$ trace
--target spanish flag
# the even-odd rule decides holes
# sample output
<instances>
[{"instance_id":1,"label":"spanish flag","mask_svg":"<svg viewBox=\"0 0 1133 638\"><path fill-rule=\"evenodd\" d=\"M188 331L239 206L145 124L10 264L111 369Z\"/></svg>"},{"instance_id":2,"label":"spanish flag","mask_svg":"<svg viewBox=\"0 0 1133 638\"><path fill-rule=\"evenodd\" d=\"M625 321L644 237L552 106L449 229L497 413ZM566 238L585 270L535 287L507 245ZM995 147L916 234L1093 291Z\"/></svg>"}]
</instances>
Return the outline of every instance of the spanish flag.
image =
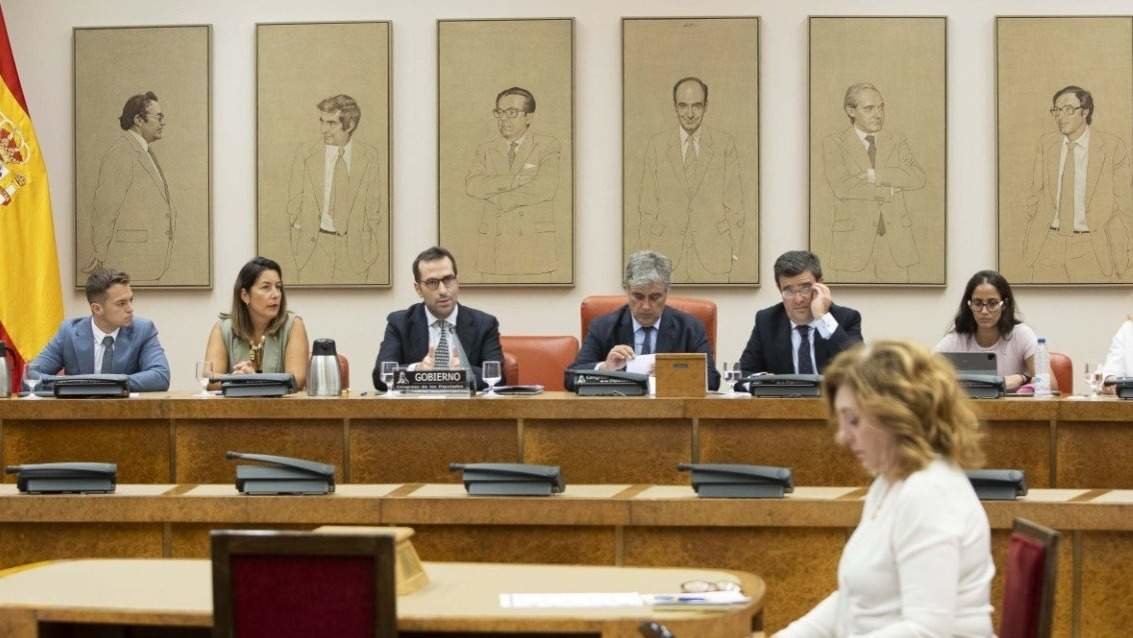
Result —
<instances>
[{"instance_id":1,"label":"spanish flag","mask_svg":"<svg viewBox=\"0 0 1133 638\"><path fill-rule=\"evenodd\" d=\"M18 389L24 362L34 357L48 342L62 320L63 310L59 270L46 168L27 108L1 9L0 11L0 338L7 344L10 359L14 360L13 389Z\"/></svg>"}]
</instances>

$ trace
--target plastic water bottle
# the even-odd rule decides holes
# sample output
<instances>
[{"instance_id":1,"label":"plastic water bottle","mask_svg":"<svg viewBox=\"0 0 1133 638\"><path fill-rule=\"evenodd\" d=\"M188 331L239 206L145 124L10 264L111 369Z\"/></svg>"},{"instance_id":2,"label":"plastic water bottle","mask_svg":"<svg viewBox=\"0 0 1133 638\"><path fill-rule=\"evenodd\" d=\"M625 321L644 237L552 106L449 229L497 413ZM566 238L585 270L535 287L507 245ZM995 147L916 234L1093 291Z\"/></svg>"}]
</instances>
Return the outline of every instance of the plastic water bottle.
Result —
<instances>
[{"instance_id":1,"label":"plastic water bottle","mask_svg":"<svg viewBox=\"0 0 1133 638\"><path fill-rule=\"evenodd\" d=\"M1034 396L1051 396L1051 376L1050 359L1045 337L1038 337L1038 348L1034 358L1035 374L1032 381L1034 389Z\"/></svg>"}]
</instances>

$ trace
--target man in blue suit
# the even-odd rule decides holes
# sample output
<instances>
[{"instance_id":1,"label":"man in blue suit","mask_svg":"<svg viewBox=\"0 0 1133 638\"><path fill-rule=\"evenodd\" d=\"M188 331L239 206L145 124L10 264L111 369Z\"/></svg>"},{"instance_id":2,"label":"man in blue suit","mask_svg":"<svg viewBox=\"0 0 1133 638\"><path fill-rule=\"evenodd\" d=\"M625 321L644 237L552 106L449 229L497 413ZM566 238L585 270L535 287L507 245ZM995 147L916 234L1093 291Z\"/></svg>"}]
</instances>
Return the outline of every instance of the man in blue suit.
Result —
<instances>
[{"instance_id":1,"label":"man in blue suit","mask_svg":"<svg viewBox=\"0 0 1133 638\"><path fill-rule=\"evenodd\" d=\"M666 306L674 266L668 257L654 251L640 251L630 256L624 272L623 285L627 295L627 305L592 322L576 359L565 372L564 382L568 390L575 390L575 370L623 370L634 356L656 353L703 353L707 355L708 389L719 389L720 373L716 371L705 327L697 317Z\"/></svg>"},{"instance_id":2,"label":"man in blue suit","mask_svg":"<svg viewBox=\"0 0 1133 638\"><path fill-rule=\"evenodd\" d=\"M91 316L65 320L54 337L29 365L41 374L127 374L129 391L139 392L168 390L170 383L170 372L167 359L158 338L158 332L152 321L134 316L133 303L134 298L128 274L119 271L99 269L89 275L84 289L91 309Z\"/></svg>"}]
</instances>

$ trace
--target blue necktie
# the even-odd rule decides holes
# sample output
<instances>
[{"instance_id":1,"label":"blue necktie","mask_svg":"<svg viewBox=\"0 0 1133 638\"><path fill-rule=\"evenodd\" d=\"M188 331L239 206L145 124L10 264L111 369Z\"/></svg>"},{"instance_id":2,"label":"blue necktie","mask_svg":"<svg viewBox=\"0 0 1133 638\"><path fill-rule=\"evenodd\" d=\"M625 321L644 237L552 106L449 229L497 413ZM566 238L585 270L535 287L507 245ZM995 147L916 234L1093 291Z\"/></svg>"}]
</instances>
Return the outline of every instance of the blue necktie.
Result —
<instances>
[{"instance_id":1,"label":"blue necktie","mask_svg":"<svg viewBox=\"0 0 1133 638\"><path fill-rule=\"evenodd\" d=\"M655 328L651 326L642 326L643 341L640 350L639 355L647 355L653 353L653 347L651 341L651 336Z\"/></svg>"},{"instance_id":2,"label":"blue necktie","mask_svg":"<svg viewBox=\"0 0 1133 638\"><path fill-rule=\"evenodd\" d=\"M809 325L800 325L795 328L799 332L800 338L797 354L798 364L797 363L798 374L814 374L814 369L811 356L810 329Z\"/></svg>"}]
</instances>

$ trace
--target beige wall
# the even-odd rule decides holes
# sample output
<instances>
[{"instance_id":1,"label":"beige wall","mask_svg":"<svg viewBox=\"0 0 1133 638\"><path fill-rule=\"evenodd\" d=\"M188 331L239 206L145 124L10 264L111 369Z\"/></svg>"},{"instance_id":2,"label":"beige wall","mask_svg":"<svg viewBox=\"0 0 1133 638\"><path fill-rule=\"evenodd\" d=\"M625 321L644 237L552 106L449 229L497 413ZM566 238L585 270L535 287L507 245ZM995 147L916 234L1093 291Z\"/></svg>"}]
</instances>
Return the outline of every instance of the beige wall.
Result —
<instances>
[{"instance_id":1,"label":"beige wall","mask_svg":"<svg viewBox=\"0 0 1133 638\"><path fill-rule=\"evenodd\" d=\"M617 291L621 263L620 16L755 15L762 16L762 166L761 288L741 290L702 289L689 292L716 299L720 310L719 359L732 362L740 355L757 308L777 302L770 266L780 251L805 246L807 234L807 15L947 14L949 18L948 287L927 289L835 289L835 300L862 310L866 338L901 337L933 344L946 328L968 275L995 262L995 144L994 15L1048 15L1064 13L1072 6L1063 2L983 1L785 2L577 0L570 2L483 0L410 2L277 0L257 2L226 0L6 0L3 5L24 88L50 172L67 314L87 312L82 295L73 291L73 159L71 29L75 26L213 24L213 141L214 289L210 292L141 292L137 312L156 320L172 364L174 389L194 388L191 367L201 353L215 313L227 307L234 273L255 251L255 149L254 24L260 22L387 19L393 21L394 67L393 289L380 291L292 292L290 304L306 318L311 335L333 337L354 363L353 387L365 390L388 312L414 302L410 259L436 239L436 19L467 17L576 17L576 286L572 289L464 290L462 300L499 316L504 334L577 334L577 305L584 295ZM1107 290L1023 289L1016 295L1028 322L1049 339L1054 350L1069 353L1079 371L1086 360L1099 361L1122 318L1133 309L1128 288ZM1078 14L1133 13L1133 3L1081 0L1072 7Z\"/></svg>"}]
</instances>

